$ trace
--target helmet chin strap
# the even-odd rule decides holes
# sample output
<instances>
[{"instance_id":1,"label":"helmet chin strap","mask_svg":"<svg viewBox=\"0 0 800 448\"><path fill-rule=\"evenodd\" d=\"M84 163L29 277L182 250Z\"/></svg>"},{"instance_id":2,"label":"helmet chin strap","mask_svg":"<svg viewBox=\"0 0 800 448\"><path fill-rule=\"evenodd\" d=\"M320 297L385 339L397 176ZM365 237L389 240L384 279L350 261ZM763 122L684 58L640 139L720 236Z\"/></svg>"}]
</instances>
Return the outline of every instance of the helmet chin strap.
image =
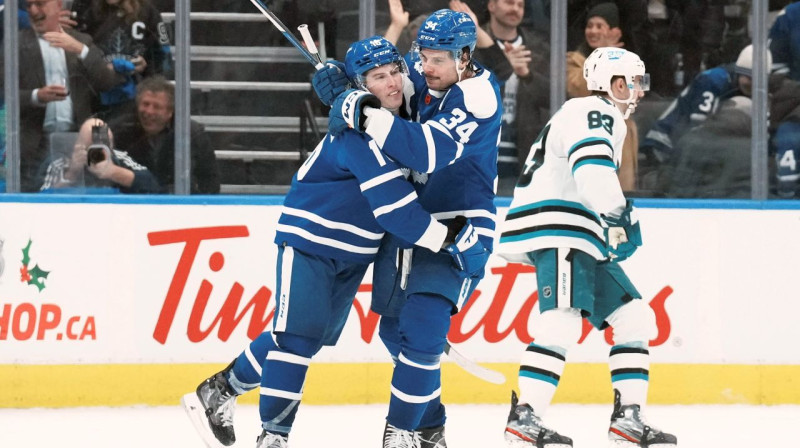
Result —
<instances>
[{"instance_id":1,"label":"helmet chin strap","mask_svg":"<svg viewBox=\"0 0 800 448\"><path fill-rule=\"evenodd\" d=\"M636 95L636 91L630 88L630 94L628 100L622 100L617 98L612 91L609 91L609 96L617 103L623 103L628 105L624 113L624 119L627 120L631 114L635 111L636 107L635 97Z\"/></svg>"}]
</instances>

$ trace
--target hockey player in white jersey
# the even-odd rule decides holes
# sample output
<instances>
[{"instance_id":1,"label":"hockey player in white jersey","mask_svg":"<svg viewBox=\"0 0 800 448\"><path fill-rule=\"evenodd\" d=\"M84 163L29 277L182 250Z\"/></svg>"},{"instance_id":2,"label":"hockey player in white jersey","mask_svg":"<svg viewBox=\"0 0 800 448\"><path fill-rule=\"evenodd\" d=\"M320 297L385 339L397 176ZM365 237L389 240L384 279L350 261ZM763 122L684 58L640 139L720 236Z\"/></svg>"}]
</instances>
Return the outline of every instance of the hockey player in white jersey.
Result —
<instances>
[{"instance_id":1,"label":"hockey player in white jersey","mask_svg":"<svg viewBox=\"0 0 800 448\"><path fill-rule=\"evenodd\" d=\"M331 102L331 132L347 127L360 130L373 138L381 152L413 170L412 178L424 208L446 222L458 218L472 224L485 253L464 258L465 264L457 268L446 256L413 249L389 235L385 238L374 269L372 310L382 315L379 334L396 362L391 384L391 394L383 443L384 448L445 448L446 444L443 433L446 416L441 400L440 361L450 323L450 317L466 303L480 280L493 243L496 212L494 202L497 171L497 149L502 111L498 85L493 74L471 58L476 42L476 27L468 15L450 10L439 10L428 16L420 28L414 47L407 57L413 89L406 105L412 121L361 106L359 92L344 92ZM316 76L315 86L341 84L334 81L321 82ZM329 102L331 97L315 88L323 102Z\"/></svg>"},{"instance_id":2,"label":"hockey player in white jersey","mask_svg":"<svg viewBox=\"0 0 800 448\"><path fill-rule=\"evenodd\" d=\"M608 436L613 447L675 447L676 437L648 425L643 419L642 408L646 404L649 376L649 341L656 333L655 316L618 263L631 255L641 243L639 223L631 203L624 197L617 176L626 129L624 122L649 87L649 78L638 55L621 48L597 48L585 61L584 76L593 96L569 100L554 115L533 144L517 185L501 234L499 250L506 258L536 265L540 312L533 331L534 340L523 354L518 377L520 396L512 392L512 404L504 435L509 445L520 447L572 447L572 440L545 426L542 420L558 385L568 351L580 338L584 316L598 329L612 326L615 345L610 349L609 364L614 395L614 404Z\"/></svg>"},{"instance_id":3,"label":"hockey player in white jersey","mask_svg":"<svg viewBox=\"0 0 800 448\"><path fill-rule=\"evenodd\" d=\"M462 264L471 251L485 252L469 223L451 221L443 225L422 208L414 188L406 179L407 172L375 149L371 137L348 130L336 137L327 135L294 176L276 230L275 242L278 246L276 286L275 296L277 300L272 331L261 334L227 367L201 383L195 392L185 395L182 401L190 418L209 447L229 446L236 442L232 420L236 396L260 386L259 410L263 428L256 448L285 448L302 397L304 381L311 359L323 345L334 345L339 338L358 288L370 263L374 260L385 231L395 232L397 237L430 254L441 252L453 265ZM396 112L402 105L405 62L392 44L381 38L370 38L353 44L345 57L348 70L362 79L362 89L390 113ZM334 441L331 445L346 445L346 441Z\"/></svg>"}]
</instances>

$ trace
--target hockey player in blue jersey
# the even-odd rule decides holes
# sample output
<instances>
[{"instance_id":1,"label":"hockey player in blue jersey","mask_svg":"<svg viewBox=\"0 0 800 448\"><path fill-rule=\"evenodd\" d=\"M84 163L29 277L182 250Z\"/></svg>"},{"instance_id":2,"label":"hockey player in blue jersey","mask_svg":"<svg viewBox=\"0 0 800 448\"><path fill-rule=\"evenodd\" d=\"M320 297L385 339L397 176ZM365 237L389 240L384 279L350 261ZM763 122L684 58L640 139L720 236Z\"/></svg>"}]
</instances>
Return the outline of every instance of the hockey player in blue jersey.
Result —
<instances>
[{"instance_id":1,"label":"hockey player in blue jersey","mask_svg":"<svg viewBox=\"0 0 800 448\"><path fill-rule=\"evenodd\" d=\"M771 145L775 152L775 157L777 172L777 193L780 198L793 198L797 196L800 189L800 118L796 110L791 116L778 123L771 138ZM792 3L784 8L778 16L769 31L770 51L774 60L773 68L776 74L784 74L796 82L800 82L800 3ZM776 120L775 115L771 115L771 119ZM796 89L790 94L795 95Z\"/></svg>"},{"instance_id":2,"label":"hockey player in blue jersey","mask_svg":"<svg viewBox=\"0 0 800 448\"><path fill-rule=\"evenodd\" d=\"M615 399L608 436L614 447L675 447L677 438L644 423L641 407L646 403L649 375L648 343L656 331L655 316L618 263L631 255L641 243L639 223L631 204L624 196L616 175L627 130L624 122L649 87L649 77L640 58L627 50L611 47L601 47L593 51L584 63L584 76L592 96L569 100L554 115L534 143L524 166L502 229L498 252L509 259L535 265L540 314L534 322L533 337L522 358L518 378L520 397L512 392L511 409L505 430L505 438L512 447L572 447L572 440L545 426L542 420L559 383L568 350L576 344L582 331L582 317L586 317L597 329L613 326L614 346L610 349L609 364Z\"/></svg>"},{"instance_id":3,"label":"hockey player in blue jersey","mask_svg":"<svg viewBox=\"0 0 800 448\"><path fill-rule=\"evenodd\" d=\"M465 13L440 9L423 22L407 60L412 68L410 75L413 87L407 109L414 122L362 106L360 92L347 91L336 97L318 86L342 84L325 79L326 73L319 73L314 85L323 102L332 102L330 126L334 134L348 127L359 130L372 137L381 151L399 163L414 170L412 177L423 207L440 220L462 219L474 225L480 243L487 249L484 255L466 259L462 269L456 268L446 256L413 249L390 235L385 238L374 268L372 310L381 315L380 336L395 361L383 447L388 448L410 447L437 448L447 447L444 437L445 408L441 403L440 361L452 315L464 305L480 280L493 243L496 210L494 204L497 170L497 149L502 111L498 85L492 74L471 58L476 42L476 26Z\"/></svg>"},{"instance_id":4,"label":"hockey player in blue jersey","mask_svg":"<svg viewBox=\"0 0 800 448\"><path fill-rule=\"evenodd\" d=\"M701 72L668 107L647 133L640 147L642 153L655 157L659 163L663 163L678 157L680 150L673 145L680 137L691 129L703 123L718 110L721 101L738 95L751 96L752 84L752 45L748 45L740 53L735 64L726 64ZM771 57L768 51L768 66L771 66Z\"/></svg>"},{"instance_id":5,"label":"hockey player in blue jersey","mask_svg":"<svg viewBox=\"0 0 800 448\"><path fill-rule=\"evenodd\" d=\"M227 367L201 383L195 391L184 396L182 402L192 421L209 447L232 445L235 441L232 419L236 396L260 386L260 412L263 429L256 448L284 448L302 396L307 369L312 358L322 346L335 344L343 328L356 293L368 267L377 254L385 231L392 232L409 246L413 243L420 252L443 255L453 265L466 265L472 250L482 256L484 250L469 223L449 220L447 227L422 209L414 188L406 179L406 172L377 150L371 138L362 132L346 131L337 136L327 135L294 176L276 230L275 242L278 246L276 304L272 331L261 334ZM394 46L384 39L377 37L354 43L346 55L347 71L360 79L365 94L369 91L375 107L384 106L390 115L398 111L403 101L405 62Z\"/></svg>"},{"instance_id":6,"label":"hockey player in blue jersey","mask_svg":"<svg viewBox=\"0 0 800 448\"><path fill-rule=\"evenodd\" d=\"M786 73L793 79L800 82L800 3L793 3L786 6L776 18L768 33L770 50L774 59L774 70L778 73Z\"/></svg>"}]
</instances>

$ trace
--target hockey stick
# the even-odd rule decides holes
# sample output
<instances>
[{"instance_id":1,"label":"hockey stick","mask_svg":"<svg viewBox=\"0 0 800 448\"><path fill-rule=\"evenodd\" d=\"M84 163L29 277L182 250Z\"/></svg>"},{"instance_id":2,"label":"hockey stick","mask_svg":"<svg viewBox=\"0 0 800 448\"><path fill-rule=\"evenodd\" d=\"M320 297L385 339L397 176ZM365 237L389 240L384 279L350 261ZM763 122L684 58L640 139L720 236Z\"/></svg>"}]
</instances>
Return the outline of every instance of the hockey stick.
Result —
<instances>
[{"instance_id":1,"label":"hockey stick","mask_svg":"<svg viewBox=\"0 0 800 448\"><path fill-rule=\"evenodd\" d=\"M305 46L318 62L322 63L318 50L314 41L308 29L307 24L298 25L298 29L305 44Z\"/></svg>"},{"instance_id":2,"label":"hockey stick","mask_svg":"<svg viewBox=\"0 0 800 448\"><path fill-rule=\"evenodd\" d=\"M274 13L269 10L262 0L250 0L253 5L266 17L271 21L273 25L277 28L292 45L297 48L304 57L318 70L324 67L324 64L314 57L309 50L305 48L287 28Z\"/></svg>"},{"instance_id":3,"label":"hockey stick","mask_svg":"<svg viewBox=\"0 0 800 448\"><path fill-rule=\"evenodd\" d=\"M469 373L483 380L491 383L500 385L506 383L506 377L500 372L482 366L467 358L453 348L448 340L445 345L444 352L463 369Z\"/></svg>"}]
</instances>

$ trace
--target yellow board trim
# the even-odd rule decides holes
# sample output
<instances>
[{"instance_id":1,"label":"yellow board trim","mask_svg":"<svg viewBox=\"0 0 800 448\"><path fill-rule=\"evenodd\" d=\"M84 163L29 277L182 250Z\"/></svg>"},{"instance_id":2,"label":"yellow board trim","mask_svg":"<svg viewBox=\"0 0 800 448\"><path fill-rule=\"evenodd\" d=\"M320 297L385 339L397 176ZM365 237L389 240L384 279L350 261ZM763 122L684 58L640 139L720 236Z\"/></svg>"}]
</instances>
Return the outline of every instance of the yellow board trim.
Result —
<instances>
[{"instance_id":1,"label":"yellow board trim","mask_svg":"<svg viewBox=\"0 0 800 448\"><path fill-rule=\"evenodd\" d=\"M0 408L156 405L178 405L181 396L191 391L204 379L225 366L221 364L107 364L103 365L0 365L0 382L3 386L0 396ZM800 365L655 364L651 366L649 401L655 404L800 404ZM319 363L310 367L304 394L304 403L322 405L388 403L392 365L380 363ZM508 363L485 363L487 367L501 371L508 380L506 384L498 386L477 379L450 362L442 363L443 377L443 402L448 403L480 403L495 404L508 402L511 388L517 389L516 375L519 365ZM567 364L554 401L564 403L611 403L610 373L606 364ZM241 403L257 404L258 394L251 392L240 398Z\"/></svg>"}]
</instances>

